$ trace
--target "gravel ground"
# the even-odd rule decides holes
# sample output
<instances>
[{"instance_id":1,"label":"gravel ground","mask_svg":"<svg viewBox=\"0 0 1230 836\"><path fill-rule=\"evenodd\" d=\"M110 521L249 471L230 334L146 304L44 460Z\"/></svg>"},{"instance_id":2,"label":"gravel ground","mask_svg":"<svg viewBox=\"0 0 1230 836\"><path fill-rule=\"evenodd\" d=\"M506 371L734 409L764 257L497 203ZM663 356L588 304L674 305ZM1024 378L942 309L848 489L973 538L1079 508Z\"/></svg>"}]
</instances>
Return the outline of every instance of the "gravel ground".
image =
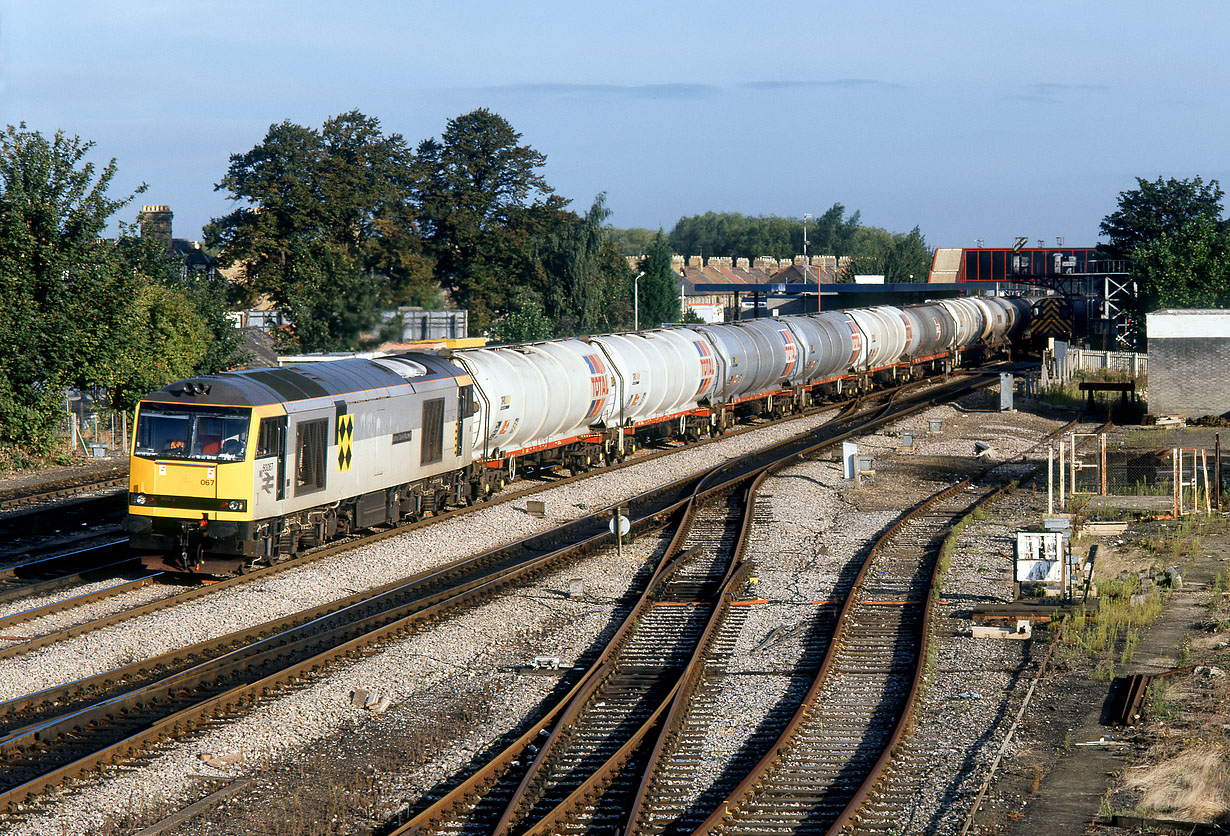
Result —
<instances>
[{"instance_id":1,"label":"gravel ground","mask_svg":"<svg viewBox=\"0 0 1230 836\"><path fill-rule=\"evenodd\" d=\"M475 753L512 726L555 684L551 677L514 676L509 669L538 655L558 656L567 665L609 628L615 601L644 562L661 547L658 538L642 538L618 561L611 551L384 648L379 654L345 665L298 690L264 701L260 709L202 732L186 742L165 744L147 763L113 771L56 792L20 817L0 820L11 834L120 833L188 803L216 786L207 779L239 774L277 778L180 829L185 834L251 832L243 823L260 814L292 820L304 788L320 786L293 764L313 757L334 761L353 772L370 768L377 791L364 812L338 824L337 832L361 831L405 808L464 766ZM468 518L433 526L298 571L152 616L0 666L0 694L16 695L83 676L374 586L492 544L490 531L497 526L508 541L636 494L669 477L692 472L821 422L813 419L770 428L546 492L547 519L536 520L519 507L494 506ZM972 457L974 440L989 439L1004 456L1029 444L1055 423L1032 415L971 413L968 407L938 407L859 443L876 456L876 474L857 490L843 485L835 461L807 462L779 475L765 489L773 523L756 537L757 593L772 603L754 608L731 666L760 671L791 663L791 641L752 652L773 626L798 624L809 618L812 600L823 599L838 566L907 505L903 496L933 492L941 483L909 489L926 457ZM392 698L392 709L379 715L351 707L349 694L357 687ZM1005 659L970 661L953 650L953 687L963 680L957 669L1012 667ZM916 453L896 454L902 427L916 430ZM588 593L580 601L566 598L568 579L583 578ZM940 436L921 438L933 416L945 422ZM399 751L396 766L376 760L375 752ZM992 704L991 680L979 682ZM951 753L946 757L958 765L969 756Z\"/></svg>"},{"instance_id":2,"label":"gravel ground","mask_svg":"<svg viewBox=\"0 0 1230 836\"><path fill-rule=\"evenodd\" d=\"M546 503L546 518L539 519L525 514L525 500L489 507L461 519L430 526L266 579L230 589L70 640L0 664L0 701L85 677L334 600L415 574L425 569L537 533L592 512L595 508L627 499L671 479L704 470L729 457L736 456L823 423L826 418L815 416L758 430L625 469L545 491L534 496ZM89 611L83 609L74 621L86 621Z\"/></svg>"},{"instance_id":3,"label":"gravel ground","mask_svg":"<svg viewBox=\"0 0 1230 836\"><path fill-rule=\"evenodd\" d=\"M784 470L764 483L748 559L754 562L758 579L755 594L769 602L752 607L721 682L716 715L721 719L707 730L690 791L672 783L671 792L685 795L677 804L688 805L716 780L727 762L757 728L759 719L787 694L788 676L766 676L763 671L791 671L799 660L815 607L810 602L830 598L842 568L889 524L918 501L958 479L931 472L930 479L918 479L917 459L935 462L940 456L964 465L973 459L975 440L993 445L995 458L1009 459L1036 443L1039 437L1059 423L1023 413L979 413L959 404L929 409L883 432L858 440L859 454L872 453L875 473L856 489L843 479L838 461L808 461ZM964 672L938 678L934 685L936 695L967 692L970 669L996 671L1020 665L1020 643L966 641L958 648L946 649ZM1004 600L1011 594L1010 561L999 560L1001 572L985 572L982 557L960 571L961 606L970 606L966 599ZM977 704L992 711L973 711L957 724L971 735L967 738L949 729L952 739L975 741L993 720L1009 678L1000 674L996 683L984 679L989 698ZM949 776L936 770L964 766L964 747L947 746L937 753L942 760L927 767L933 786L943 787ZM990 548L1012 555L1011 532L1001 525ZM904 431L913 431L912 453L899 452ZM960 747L962 754L954 764L942 755ZM788 638L761 646L774 630ZM940 799L932 798L918 809L936 810ZM941 431L928 436L931 421L941 421ZM981 406L985 397L975 395L964 403Z\"/></svg>"},{"instance_id":4,"label":"gravel ground","mask_svg":"<svg viewBox=\"0 0 1230 836\"><path fill-rule=\"evenodd\" d=\"M0 647L4 647L93 620L182 592L193 587L183 584L162 583L156 581L138 589L59 613L55 613L15 625L7 629L0 638ZM0 616L5 616L72 599L123 584L127 580L112 578L79 586L41 596L9 602L0 606Z\"/></svg>"},{"instance_id":5,"label":"gravel ground","mask_svg":"<svg viewBox=\"0 0 1230 836\"><path fill-rule=\"evenodd\" d=\"M822 424L827 414L767 427L622 470L545 491L534 496L546 502L546 517L540 520L525 513L524 501L487 508L466 517L431 526L258 582L246 585L61 643L18 659L0 662L0 701L91 675L354 593L496 545L490 532L501 531L501 542L509 542L591 512L593 508L624 500L673 478L703 470L725 460ZM157 770L152 765L139 771L155 789L147 793L134 789L143 779L128 772L79 792L69 789L52 796L64 802L17 833L76 832L145 807L151 798L160 805L186 798L184 769ZM488 618L457 642L453 656L468 665L506 635L515 622L502 615ZM324 719L331 713L320 707L321 693L315 688L286 697L297 705L290 716ZM296 722L297 734L284 737L275 731L270 737L274 750L294 749L303 734L322 736L334 729L327 723ZM598 567L595 581L580 572L569 577L584 577L592 596L610 570ZM264 727L273 711L267 708L240 722ZM192 755L187 759L195 774L210 775ZM394 696L392 687L357 685L342 688L364 687ZM263 751L260 745L247 748L253 752ZM546 593L553 602L559 595Z\"/></svg>"}]
</instances>

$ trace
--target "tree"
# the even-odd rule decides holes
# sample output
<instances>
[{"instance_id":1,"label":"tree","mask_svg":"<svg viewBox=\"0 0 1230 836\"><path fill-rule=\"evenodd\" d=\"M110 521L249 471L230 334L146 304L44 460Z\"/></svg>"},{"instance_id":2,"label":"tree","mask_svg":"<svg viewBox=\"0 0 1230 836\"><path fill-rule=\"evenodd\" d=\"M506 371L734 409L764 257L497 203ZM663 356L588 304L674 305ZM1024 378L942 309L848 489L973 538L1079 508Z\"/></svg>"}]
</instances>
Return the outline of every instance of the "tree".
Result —
<instances>
[{"instance_id":1,"label":"tree","mask_svg":"<svg viewBox=\"0 0 1230 836\"><path fill-rule=\"evenodd\" d=\"M118 169L114 158L100 170L85 158L94 145L58 131L51 140L21 124L17 127L9 125L0 137L0 344L6 347L0 358L0 437L35 452L46 452L56 441L54 429L63 408L63 392L68 386L89 387L109 384L120 373L122 336L128 323L128 303L135 297L139 281L131 271L118 269L114 247L99 238L111 217L145 189L143 185L127 197L112 198L106 193Z\"/></svg>"},{"instance_id":2,"label":"tree","mask_svg":"<svg viewBox=\"0 0 1230 836\"><path fill-rule=\"evenodd\" d=\"M457 303L469 309L471 321L478 329L507 312L516 291L533 274L535 241L564 219L561 213L568 202L555 195L538 172L547 157L520 141L522 137L505 119L487 109L479 109L450 120L439 140L429 138L418 145L415 156L417 222L436 268L436 278Z\"/></svg>"},{"instance_id":3,"label":"tree","mask_svg":"<svg viewBox=\"0 0 1230 836\"><path fill-rule=\"evenodd\" d=\"M1139 311L1143 313L1161 308L1217 308L1230 307L1230 235L1217 221L1205 216L1189 220L1176 230L1164 232L1147 243L1138 245L1131 251L1133 272L1139 288Z\"/></svg>"},{"instance_id":4,"label":"tree","mask_svg":"<svg viewBox=\"0 0 1230 836\"><path fill-rule=\"evenodd\" d=\"M640 303L640 322L643 327L656 327L665 322L680 322L680 297L672 267L673 251L664 233L659 230L638 267L644 274L639 281Z\"/></svg>"},{"instance_id":5,"label":"tree","mask_svg":"<svg viewBox=\"0 0 1230 836\"><path fill-rule=\"evenodd\" d=\"M734 213L709 213L679 220L669 235L669 242L676 252L686 256L718 256L753 259L760 257L788 259L803 252L804 225L802 219L773 216L752 217ZM835 203L830 209L807 225L808 255L821 254L839 256L849 255L856 231L860 228L858 211L847 219L843 204Z\"/></svg>"},{"instance_id":6,"label":"tree","mask_svg":"<svg viewBox=\"0 0 1230 836\"><path fill-rule=\"evenodd\" d=\"M655 232L649 229L633 227L624 229L608 227L607 234L613 245L622 256L629 257L639 257L644 255L655 236Z\"/></svg>"},{"instance_id":7,"label":"tree","mask_svg":"<svg viewBox=\"0 0 1230 836\"><path fill-rule=\"evenodd\" d=\"M539 294L544 300L544 313L556 323L557 334L564 336L614 330L620 323L619 310L627 311L626 300L630 300L631 273L626 261L615 249L601 226L610 213L605 204L605 195L599 194L585 217L563 212L557 225L540 239L537 250Z\"/></svg>"},{"instance_id":8,"label":"tree","mask_svg":"<svg viewBox=\"0 0 1230 836\"><path fill-rule=\"evenodd\" d=\"M554 325L544 312L541 301L530 291L522 290L511 304L512 310L496 324L498 341L505 343L522 343L552 338L555 333Z\"/></svg>"},{"instance_id":9,"label":"tree","mask_svg":"<svg viewBox=\"0 0 1230 836\"><path fill-rule=\"evenodd\" d=\"M1220 225L1224 193L1215 178L1206 185L1199 176L1189 180L1164 179L1160 176L1153 183L1137 177L1137 189L1119 192L1118 209L1105 217L1100 225L1100 232L1109 238L1108 252L1118 258L1130 258L1132 250L1139 246L1149 244L1165 233L1173 234L1190 221L1205 219Z\"/></svg>"},{"instance_id":10,"label":"tree","mask_svg":"<svg viewBox=\"0 0 1230 836\"><path fill-rule=\"evenodd\" d=\"M182 260L157 240L125 233L116 241L116 251L123 268L138 275L144 283L167 292L183 302L191 314L169 318L155 327L152 323L137 322L132 326L141 334L164 333L166 328L177 327L182 333L176 336L175 341L193 342L190 333L199 329L204 339L201 351L193 364L185 369L172 358L159 358L144 365L143 372L164 365L181 369L176 377L164 377L154 386L135 393L138 397L177 378L215 373L240 366L250 358L243 347L243 336L228 314L234 304L229 283L215 271L192 270L186 267ZM147 304L158 295L143 289L145 303L138 299L136 309L157 310L157 304ZM135 405L135 400L126 400L121 393L112 392L112 403L124 407ZM143 346L146 358L156 357L157 344Z\"/></svg>"},{"instance_id":11,"label":"tree","mask_svg":"<svg viewBox=\"0 0 1230 836\"><path fill-rule=\"evenodd\" d=\"M328 119L319 132L287 121L271 126L263 141L247 153L232 155L227 174L215 189L229 191L231 200L246 204L205 227L207 245L218 248L223 264L242 264L245 282L254 293L267 295L291 316L296 347L309 351L357 347L363 332L376 324L383 308L431 298L430 261L422 252L412 213L415 179L412 154L400 134L383 135L378 120L353 111Z\"/></svg>"},{"instance_id":12,"label":"tree","mask_svg":"<svg viewBox=\"0 0 1230 836\"><path fill-rule=\"evenodd\" d=\"M1104 248L1111 256L1127 259L1137 289L1126 308L1133 340L1138 348L1146 346L1146 314L1161 307L1222 307L1230 305L1230 232L1222 215L1223 192L1217 180L1205 184L1200 177L1184 180L1158 178L1153 183L1137 177L1138 188L1119 193L1118 209L1104 218L1099 230L1111 240Z\"/></svg>"},{"instance_id":13,"label":"tree","mask_svg":"<svg viewBox=\"0 0 1230 836\"><path fill-rule=\"evenodd\" d=\"M917 226L909 233L892 233L877 227L859 227L850 245L852 257L844 272L844 280L851 280L854 274L870 274L883 275L886 282L926 281L929 274L932 253Z\"/></svg>"}]
</instances>

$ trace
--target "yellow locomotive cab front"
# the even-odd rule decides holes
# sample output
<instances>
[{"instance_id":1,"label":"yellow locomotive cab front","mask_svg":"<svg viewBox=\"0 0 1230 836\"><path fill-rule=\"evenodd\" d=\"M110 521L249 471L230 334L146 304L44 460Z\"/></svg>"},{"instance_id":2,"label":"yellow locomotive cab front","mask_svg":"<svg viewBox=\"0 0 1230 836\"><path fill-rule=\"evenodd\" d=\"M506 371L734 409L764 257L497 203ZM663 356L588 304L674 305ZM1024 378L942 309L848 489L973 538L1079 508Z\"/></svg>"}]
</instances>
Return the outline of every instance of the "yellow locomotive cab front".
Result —
<instances>
[{"instance_id":1,"label":"yellow locomotive cab front","mask_svg":"<svg viewBox=\"0 0 1230 836\"><path fill-rule=\"evenodd\" d=\"M188 552L236 538L252 517L253 464L256 440L251 407L143 401L139 406L132 447L127 528L134 551L163 553L172 566L183 563L187 569L196 563Z\"/></svg>"}]
</instances>

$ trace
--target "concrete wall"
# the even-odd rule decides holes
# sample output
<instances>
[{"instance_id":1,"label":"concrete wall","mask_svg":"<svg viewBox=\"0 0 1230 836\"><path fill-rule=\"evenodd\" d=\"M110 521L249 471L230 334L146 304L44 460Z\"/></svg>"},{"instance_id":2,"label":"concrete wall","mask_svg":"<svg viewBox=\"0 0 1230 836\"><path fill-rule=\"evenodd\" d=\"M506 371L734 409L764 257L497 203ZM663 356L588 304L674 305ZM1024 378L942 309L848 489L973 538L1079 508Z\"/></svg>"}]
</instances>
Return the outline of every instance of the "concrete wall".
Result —
<instances>
[{"instance_id":1,"label":"concrete wall","mask_svg":"<svg viewBox=\"0 0 1230 836\"><path fill-rule=\"evenodd\" d=\"M1189 418L1230 415L1230 310L1166 310L1147 315L1148 351L1148 413L1157 416L1183 415Z\"/></svg>"}]
</instances>

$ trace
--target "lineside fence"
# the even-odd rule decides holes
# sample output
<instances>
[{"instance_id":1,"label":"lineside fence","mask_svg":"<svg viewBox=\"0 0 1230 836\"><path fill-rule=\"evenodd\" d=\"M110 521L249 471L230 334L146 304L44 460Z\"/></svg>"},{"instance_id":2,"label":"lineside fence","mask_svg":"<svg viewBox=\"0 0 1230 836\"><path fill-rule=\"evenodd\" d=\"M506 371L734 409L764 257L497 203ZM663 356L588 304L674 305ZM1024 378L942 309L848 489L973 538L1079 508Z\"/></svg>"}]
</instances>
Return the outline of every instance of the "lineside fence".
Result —
<instances>
[{"instance_id":1,"label":"lineside fence","mask_svg":"<svg viewBox=\"0 0 1230 836\"><path fill-rule=\"evenodd\" d=\"M1058 341L1050 353L1045 368L1048 377L1052 382L1065 383L1082 373L1087 374L1095 374L1101 372L1122 372L1134 378L1146 376L1148 371L1148 355L1143 353L1115 351L1099 351L1077 348Z\"/></svg>"},{"instance_id":2,"label":"lineside fence","mask_svg":"<svg viewBox=\"0 0 1230 836\"><path fill-rule=\"evenodd\" d=\"M72 393L66 396L58 432L69 455L102 458L128 455L128 437L131 430L131 418L125 410L113 409L106 400L105 393L85 394Z\"/></svg>"},{"instance_id":3,"label":"lineside fence","mask_svg":"<svg viewBox=\"0 0 1230 836\"><path fill-rule=\"evenodd\" d=\"M1212 447L1167 447L1149 446L1142 441L1112 441L1107 434L1073 433L1051 447L1048 454L1048 513L1073 511L1079 506L1099 512L1126 512L1178 518L1194 514L1208 514L1227 510L1220 438L1216 437Z\"/></svg>"}]
</instances>

